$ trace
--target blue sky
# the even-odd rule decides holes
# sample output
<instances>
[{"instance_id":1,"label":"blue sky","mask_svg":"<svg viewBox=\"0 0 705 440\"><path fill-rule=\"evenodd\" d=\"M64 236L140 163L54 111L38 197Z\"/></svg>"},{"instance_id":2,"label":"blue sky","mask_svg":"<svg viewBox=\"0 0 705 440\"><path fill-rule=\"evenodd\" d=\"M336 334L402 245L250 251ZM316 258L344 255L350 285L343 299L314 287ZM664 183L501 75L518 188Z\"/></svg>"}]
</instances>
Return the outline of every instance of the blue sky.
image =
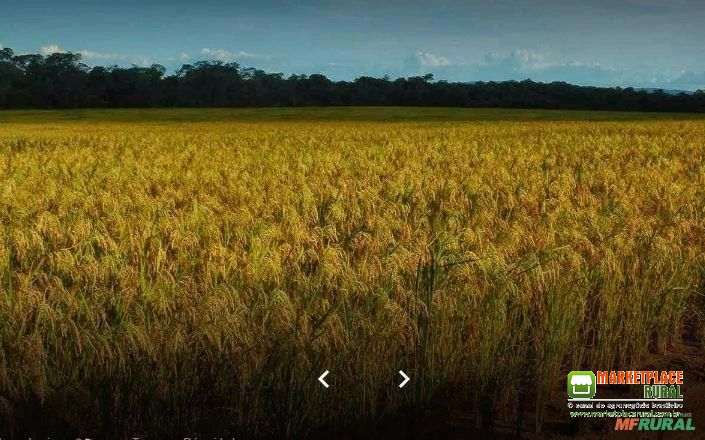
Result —
<instances>
[{"instance_id":1,"label":"blue sky","mask_svg":"<svg viewBox=\"0 0 705 440\"><path fill-rule=\"evenodd\" d=\"M701 0L542 0L528 1L506 0L467 1L447 0L408 1L390 0L265 0L246 2L218 0L122 0L115 2L83 0L0 0L0 44L20 52L47 53L64 50L81 52L87 65L145 65L157 62L172 70L184 63L205 59L219 59L284 73L323 73L334 79L351 79L361 75L408 76L434 72L436 78L460 81L521 79L529 78L539 81L562 80L578 84L693 89L705 88L705 8Z\"/></svg>"}]
</instances>

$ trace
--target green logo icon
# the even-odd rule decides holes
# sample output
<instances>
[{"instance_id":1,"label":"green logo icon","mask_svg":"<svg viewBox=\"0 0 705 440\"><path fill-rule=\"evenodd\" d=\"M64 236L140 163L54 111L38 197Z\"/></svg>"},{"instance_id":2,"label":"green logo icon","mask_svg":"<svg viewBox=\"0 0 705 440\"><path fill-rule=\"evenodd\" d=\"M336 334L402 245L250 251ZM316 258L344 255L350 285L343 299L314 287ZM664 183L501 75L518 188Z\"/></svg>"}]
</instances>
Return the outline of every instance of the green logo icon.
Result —
<instances>
[{"instance_id":1,"label":"green logo icon","mask_svg":"<svg viewBox=\"0 0 705 440\"><path fill-rule=\"evenodd\" d=\"M595 396L596 390L596 378L593 372L589 371L573 371L568 374L567 381L568 394L571 398L578 399L589 399Z\"/></svg>"}]
</instances>

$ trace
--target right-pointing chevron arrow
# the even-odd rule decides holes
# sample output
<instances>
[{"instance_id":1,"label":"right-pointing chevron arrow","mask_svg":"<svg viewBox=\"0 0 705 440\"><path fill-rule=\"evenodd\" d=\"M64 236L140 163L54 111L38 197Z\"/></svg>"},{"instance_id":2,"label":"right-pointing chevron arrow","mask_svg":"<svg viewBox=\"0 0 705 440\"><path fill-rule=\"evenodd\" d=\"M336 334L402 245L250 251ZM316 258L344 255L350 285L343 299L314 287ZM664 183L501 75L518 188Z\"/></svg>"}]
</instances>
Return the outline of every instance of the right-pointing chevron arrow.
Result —
<instances>
[{"instance_id":1,"label":"right-pointing chevron arrow","mask_svg":"<svg viewBox=\"0 0 705 440\"><path fill-rule=\"evenodd\" d=\"M410 377L405 374L402 370L399 370L399 374L405 379L398 385L400 389L401 388L405 386L410 380Z\"/></svg>"}]
</instances>

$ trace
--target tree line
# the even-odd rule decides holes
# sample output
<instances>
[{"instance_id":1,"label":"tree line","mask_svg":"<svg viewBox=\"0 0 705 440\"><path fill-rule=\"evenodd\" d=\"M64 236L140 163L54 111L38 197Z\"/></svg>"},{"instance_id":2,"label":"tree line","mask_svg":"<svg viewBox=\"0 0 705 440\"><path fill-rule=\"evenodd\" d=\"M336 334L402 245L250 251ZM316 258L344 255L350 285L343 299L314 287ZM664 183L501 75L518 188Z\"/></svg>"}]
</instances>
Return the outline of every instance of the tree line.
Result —
<instances>
[{"instance_id":1,"label":"tree line","mask_svg":"<svg viewBox=\"0 0 705 440\"><path fill-rule=\"evenodd\" d=\"M257 107L280 106L420 106L487 107L678 112L705 112L705 91L676 95L660 91L646 91L629 88L606 88L577 86L562 82L538 83L530 80L495 82L457 82L437 81L430 75L394 79L363 76L351 81L332 81L322 74L284 76L280 73L269 73L253 68L245 68L234 62L204 61L184 65L173 74L167 75L165 67L155 64L149 67L88 66L82 63L80 53L56 53L45 56L37 54L15 54L11 48L0 49L0 108L17 109L163 107Z\"/></svg>"}]
</instances>

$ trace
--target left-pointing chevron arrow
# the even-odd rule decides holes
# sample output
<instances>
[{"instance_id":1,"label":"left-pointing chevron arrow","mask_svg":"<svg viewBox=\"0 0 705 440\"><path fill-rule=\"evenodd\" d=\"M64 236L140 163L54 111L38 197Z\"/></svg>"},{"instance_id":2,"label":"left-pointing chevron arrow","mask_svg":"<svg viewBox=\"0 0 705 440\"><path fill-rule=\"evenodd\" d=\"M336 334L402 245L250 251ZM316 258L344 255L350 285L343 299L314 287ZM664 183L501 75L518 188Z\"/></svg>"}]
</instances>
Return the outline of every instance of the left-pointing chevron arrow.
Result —
<instances>
[{"instance_id":1,"label":"left-pointing chevron arrow","mask_svg":"<svg viewBox=\"0 0 705 440\"><path fill-rule=\"evenodd\" d=\"M318 377L318 381L326 388L329 388L329 384L323 379L329 374L329 371L327 370L324 372Z\"/></svg>"}]
</instances>

